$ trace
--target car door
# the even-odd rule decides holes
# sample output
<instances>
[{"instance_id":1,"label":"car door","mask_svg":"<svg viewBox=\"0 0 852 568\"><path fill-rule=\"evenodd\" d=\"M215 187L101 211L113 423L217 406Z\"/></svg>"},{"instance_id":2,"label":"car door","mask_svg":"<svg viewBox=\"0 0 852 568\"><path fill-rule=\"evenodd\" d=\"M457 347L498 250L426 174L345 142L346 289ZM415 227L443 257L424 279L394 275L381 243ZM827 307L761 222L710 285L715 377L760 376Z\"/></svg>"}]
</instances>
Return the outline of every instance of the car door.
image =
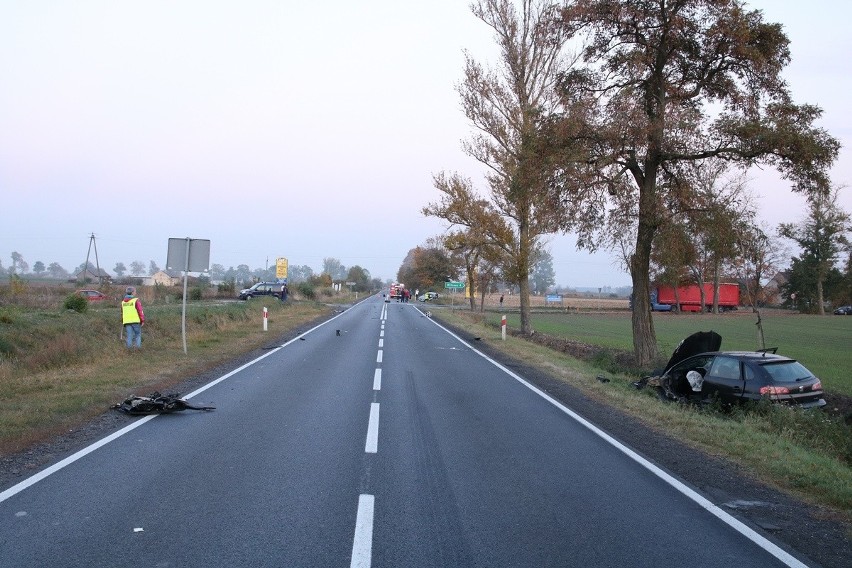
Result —
<instances>
[{"instance_id":1,"label":"car door","mask_svg":"<svg viewBox=\"0 0 852 568\"><path fill-rule=\"evenodd\" d=\"M715 396L725 403L735 403L743 396L745 384L741 361L736 357L719 354L712 362L705 377L704 390L710 397Z\"/></svg>"}]
</instances>

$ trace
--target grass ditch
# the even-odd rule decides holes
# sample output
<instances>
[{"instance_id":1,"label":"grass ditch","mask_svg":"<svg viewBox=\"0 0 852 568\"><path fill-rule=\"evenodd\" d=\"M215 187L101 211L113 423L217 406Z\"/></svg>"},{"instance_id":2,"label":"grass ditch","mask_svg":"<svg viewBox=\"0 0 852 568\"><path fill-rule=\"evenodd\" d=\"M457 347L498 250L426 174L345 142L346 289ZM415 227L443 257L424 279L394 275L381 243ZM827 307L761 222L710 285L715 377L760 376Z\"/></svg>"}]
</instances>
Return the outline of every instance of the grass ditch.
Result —
<instances>
[{"instance_id":1,"label":"grass ditch","mask_svg":"<svg viewBox=\"0 0 852 568\"><path fill-rule=\"evenodd\" d=\"M728 459L742 466L751 476L808 502L837 511L848 522L852 522L852 429L840 419L821 412L805 412L769 403L726 411L719 408L698 408L661 402L650 390L636 390L631 383L636 380L636 374L624 371L630 366L621 366L621 352L609 346L603 349L588 348L588 357L576 357L556 350L546 341L541 344L510 335L505 342L501 341L500 330L491 320L493 316L435 309L432 316L483 339L509 356L537 368L580 389L590 397L624 411L656 431L675 438L708 454ZM595 378L604 372L611 381L604 383Z\"/></svg>"},{"instance_id":2,"label":"grass ditch","mask_svg":"<svg viewBox=\"0 0 852 568\"><path fill-rule=\"evenodd\" d=\"M57 434L79 426L130 394L147 394L154 390L167 390L184 379L260 346L286 332L330 312L327 306L313 302L251 302L201 302L188 304L186 319L187 354L183 352L180 303L145 304L146 322L143 328L142 350L129 352L121 336L120 308L113 305L93 307L83 313L55 308L39 309L10 305L0 306L0 455L19 451ZM262 307L268 307L268 332L262 330Z\"/></svg>"}]
</instances>

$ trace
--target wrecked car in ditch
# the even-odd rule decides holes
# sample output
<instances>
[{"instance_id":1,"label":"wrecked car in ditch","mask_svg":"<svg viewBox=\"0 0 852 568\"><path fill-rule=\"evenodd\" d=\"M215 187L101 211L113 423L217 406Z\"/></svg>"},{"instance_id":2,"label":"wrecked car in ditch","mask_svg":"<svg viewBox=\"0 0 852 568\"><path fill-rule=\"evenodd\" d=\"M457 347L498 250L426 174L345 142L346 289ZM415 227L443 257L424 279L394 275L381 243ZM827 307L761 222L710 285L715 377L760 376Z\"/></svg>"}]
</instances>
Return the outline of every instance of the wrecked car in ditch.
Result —
<instances>
[{"instance_id":1,"label":"wrecked car in ditch","mask_svg":"<svg viewBox=\"0 0 852 568\"><path fill-rule=\"evenodd\" d=\"M758 402L763 400L804 408L820 408L826 405L820 380L798 361L777 354L775 348L756 351L720 351L722 339L719 334L711 331L694 333L679 344L665 368L634 383L639 388L655 388L661 399L700 404L706 404L716 401L727 406L744 402Z\"/></svg>"}]
</instances>

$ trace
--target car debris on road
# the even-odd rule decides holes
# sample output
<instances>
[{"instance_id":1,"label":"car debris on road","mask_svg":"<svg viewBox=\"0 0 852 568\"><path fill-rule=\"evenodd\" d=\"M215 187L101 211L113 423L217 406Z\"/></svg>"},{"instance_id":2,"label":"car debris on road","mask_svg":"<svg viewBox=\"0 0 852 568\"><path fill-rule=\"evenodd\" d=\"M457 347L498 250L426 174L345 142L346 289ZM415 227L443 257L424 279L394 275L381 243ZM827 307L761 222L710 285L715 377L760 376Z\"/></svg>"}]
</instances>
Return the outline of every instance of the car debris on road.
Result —
<instances>
[{"instance_id":1,"label":"car debris on road","mask_svg":"<svg viewBox=\"0 0 852 568\"><path fill-rule=\"evenodd\" d=\"M133 415L163 414L186 410L199 410L208 411L216 409L212 406L196 406L181 398L179 394L175 393L164 395L156 391L147 396L132 396L126 399L122 402L113 406L113 409Z\"/></svg>"}]
</instances>

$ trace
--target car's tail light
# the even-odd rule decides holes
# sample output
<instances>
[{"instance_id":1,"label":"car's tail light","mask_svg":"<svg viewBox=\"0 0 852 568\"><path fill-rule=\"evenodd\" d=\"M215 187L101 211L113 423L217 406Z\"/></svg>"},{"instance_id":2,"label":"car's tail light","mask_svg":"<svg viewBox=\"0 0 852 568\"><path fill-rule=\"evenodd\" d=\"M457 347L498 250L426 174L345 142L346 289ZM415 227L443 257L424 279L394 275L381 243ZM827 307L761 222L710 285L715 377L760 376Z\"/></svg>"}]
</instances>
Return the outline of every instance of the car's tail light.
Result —
<instances>
[{"instance_id":1,"label":"car's tail light","mask_svg":"<svg viewBox=\"0 0 852 568\"><path fill-rule=\"evenodd\" d=\"M765 386L760 388L760 395L789 395L790 391L787 387L779 386Z\"/></svg>"},{"instance_id":2,"label":"car's tail light","mask_svg":"<svg viewBox=\"0 0 852 568\"><path fill-rule=\"evenodd\" d=\"M821 381L817 381L816 383L812 385L811 390L814 391L822 390L822 388Z\"/></svg>"}]
</instances>

